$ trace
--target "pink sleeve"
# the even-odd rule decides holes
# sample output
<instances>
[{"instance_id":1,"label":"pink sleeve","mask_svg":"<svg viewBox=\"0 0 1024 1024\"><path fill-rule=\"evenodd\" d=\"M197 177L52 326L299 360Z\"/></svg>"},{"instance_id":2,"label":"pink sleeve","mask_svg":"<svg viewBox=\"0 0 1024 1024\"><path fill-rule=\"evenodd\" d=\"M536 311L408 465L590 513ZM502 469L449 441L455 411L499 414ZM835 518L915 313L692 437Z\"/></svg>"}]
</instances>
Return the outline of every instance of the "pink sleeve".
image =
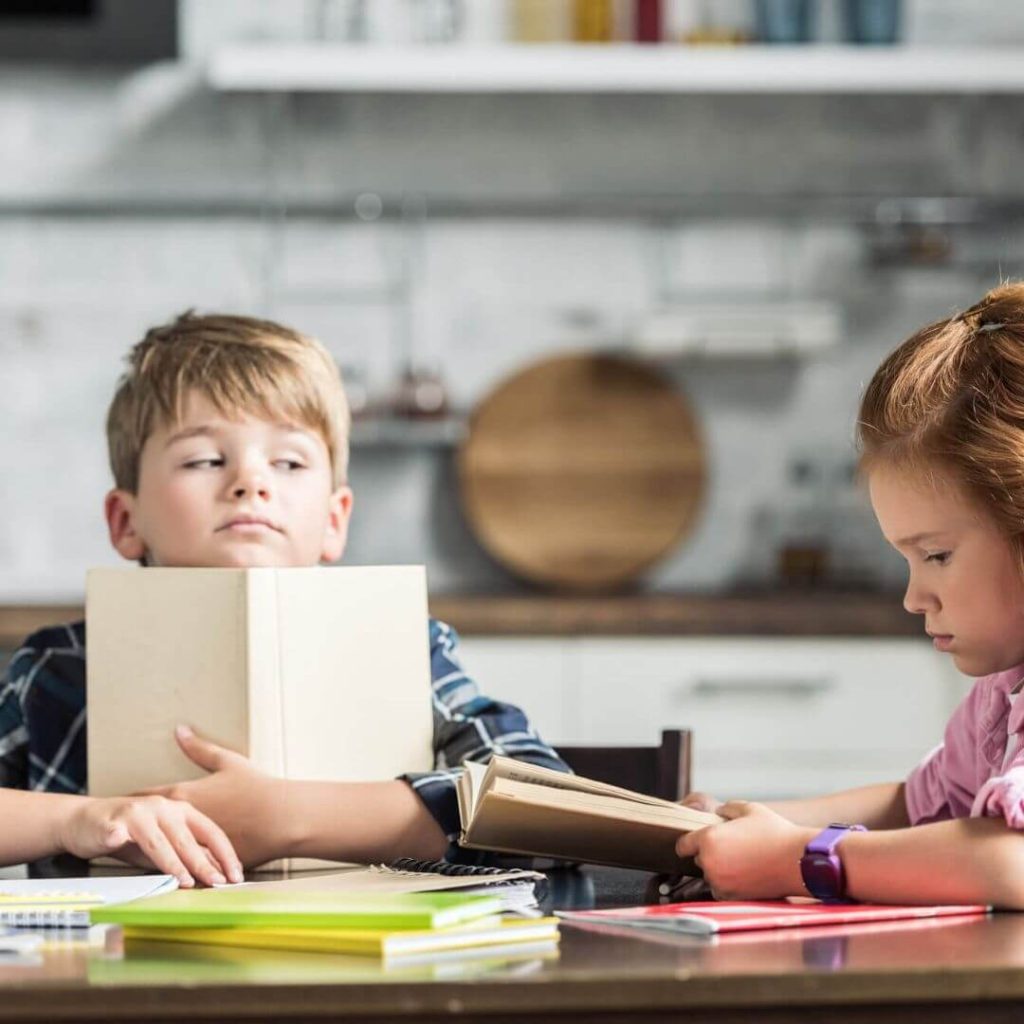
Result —
<instances>
[{"instance_id":1,"label":"pink sleeve","mask_svg":"<svg viewBox=\"0 0 1024 1024\"><path fill-rule=\"evenodd\" d=\"M946 727L943 742L926 756L911 772L906 781L905 796L909 819L912 825L968 816L971 812L977 781L977 750L976 743L979 719L988 682L987 678L978 680L953 713Z\"/></svg>"},{"instance_id":2,"label":"pink sleeve","mask_svg":"<svg viewBox=\"0 0 1024 1024\"><path fill-rule=\"evenodd\" d=\"M1018 752L1003 774L989 779L979 789L971 809L971 817L1003 817L1008 827L1015 829L1024 829L1024 750Z\"/></svg>"}]
</instances>

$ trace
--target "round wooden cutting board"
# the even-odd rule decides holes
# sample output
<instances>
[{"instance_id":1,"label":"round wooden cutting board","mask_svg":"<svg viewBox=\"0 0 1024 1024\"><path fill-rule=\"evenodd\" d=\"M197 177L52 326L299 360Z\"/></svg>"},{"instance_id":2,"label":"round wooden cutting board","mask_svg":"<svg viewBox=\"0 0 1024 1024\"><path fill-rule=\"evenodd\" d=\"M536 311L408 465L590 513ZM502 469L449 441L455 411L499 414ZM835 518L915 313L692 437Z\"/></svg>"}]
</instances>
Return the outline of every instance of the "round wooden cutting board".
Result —
<instances>
[{"instance_id":1,"label":"round wooden cutting board","mask_svg":"<svg viewBox=\"0 0 1024 1024\"><path fill-rule=\"evenodd\" d=\"M692 527L706 486L705 459L697 422L683 395L670 381L646 364L619 356L587 353L554 357L530 366L499 385L475 410L458 457L459 492L470 527L483 547L510 571L531 582L587 591L612 588L628 582L668 552Z\"/></svg>"}]
</instances>

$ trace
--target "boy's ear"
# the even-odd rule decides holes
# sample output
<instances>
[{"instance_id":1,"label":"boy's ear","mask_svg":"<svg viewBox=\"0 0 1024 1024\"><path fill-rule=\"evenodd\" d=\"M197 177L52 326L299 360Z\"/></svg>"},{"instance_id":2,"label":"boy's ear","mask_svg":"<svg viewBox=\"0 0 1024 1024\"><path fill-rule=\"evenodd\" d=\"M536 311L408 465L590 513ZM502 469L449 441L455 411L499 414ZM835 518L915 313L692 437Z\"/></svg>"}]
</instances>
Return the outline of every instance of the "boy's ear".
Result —
<instances>
[{"instance_id":1,"label":"boy's ear","mask_svg":"<svg viewBox=\"0 0 1024 1024\"><path fill-rule=\"evenodd\" d=\"M329 511L320 560L324 563L336 562L343 554L347 539L348 526L352 510L353 494L351 488L343 485L334 491L329 497Z\"/></svg>"},{"instance_id":2,"label":"boy's ear","mask_svg":"<svg viewBox=\"0 0 1024 1024\"><path fill-rule=\"evenodd\" d=\"M115 488L105 496L104 509L110 540L113 546L124 558L134 561L140 561L145 556L145 546L143 540L136 531L134 522L135 504L135 496L127 491Z\"/></svg>"}]
</instances>

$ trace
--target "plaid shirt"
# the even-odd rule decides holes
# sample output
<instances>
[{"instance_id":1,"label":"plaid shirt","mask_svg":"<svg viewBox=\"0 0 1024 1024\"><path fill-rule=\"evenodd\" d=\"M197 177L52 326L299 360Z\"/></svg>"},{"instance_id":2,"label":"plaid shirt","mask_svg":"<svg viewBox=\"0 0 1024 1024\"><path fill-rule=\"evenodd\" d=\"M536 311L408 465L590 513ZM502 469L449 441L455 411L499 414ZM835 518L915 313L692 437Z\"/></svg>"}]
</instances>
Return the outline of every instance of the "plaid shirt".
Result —
<instances>
[{"instance_id":1,"label":"plaid shirt","mask_svg":"<svg viewBox=\"0 0 1024 1024\"><path fill-rule=\"evenodd\" d=\"M87 792L85 622L40 629L13 655L0 688L0 785L13 788L80 794ZM565 772L569 770L552 748L543 742L520 709L482 696L475 682L461 669L456 631L444 623L430 619L429 628L432 687L434 771L403 774L453 844L458 839L459 823L455 786L463 760L486 762L496 752ZM479 855L451 846L448 858L480 860Z\"/></svg>"}]
</instances>

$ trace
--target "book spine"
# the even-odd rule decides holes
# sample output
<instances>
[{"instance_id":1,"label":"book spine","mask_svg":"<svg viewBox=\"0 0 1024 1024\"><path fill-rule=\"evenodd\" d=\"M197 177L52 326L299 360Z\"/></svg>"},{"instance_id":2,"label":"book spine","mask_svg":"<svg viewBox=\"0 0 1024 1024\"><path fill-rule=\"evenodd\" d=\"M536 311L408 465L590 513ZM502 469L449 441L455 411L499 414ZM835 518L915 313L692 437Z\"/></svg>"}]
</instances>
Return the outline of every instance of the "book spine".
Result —
<instances>
[{"instance_id":1,"label":"book spine","mask_svg":"<svg viewBox=\"0 0 1024 1024\"><path fill-rule=\"evenodd\" d=\"M243 642L240 656L244 659L244 673L246 680L246 719L248 724L249 756L256 768L276 776L286 776L287 762L284 746L284 733L277 575L274 569L252 569L245 572L244 626L239 632Z\"/></svg>"}]
</instances>

